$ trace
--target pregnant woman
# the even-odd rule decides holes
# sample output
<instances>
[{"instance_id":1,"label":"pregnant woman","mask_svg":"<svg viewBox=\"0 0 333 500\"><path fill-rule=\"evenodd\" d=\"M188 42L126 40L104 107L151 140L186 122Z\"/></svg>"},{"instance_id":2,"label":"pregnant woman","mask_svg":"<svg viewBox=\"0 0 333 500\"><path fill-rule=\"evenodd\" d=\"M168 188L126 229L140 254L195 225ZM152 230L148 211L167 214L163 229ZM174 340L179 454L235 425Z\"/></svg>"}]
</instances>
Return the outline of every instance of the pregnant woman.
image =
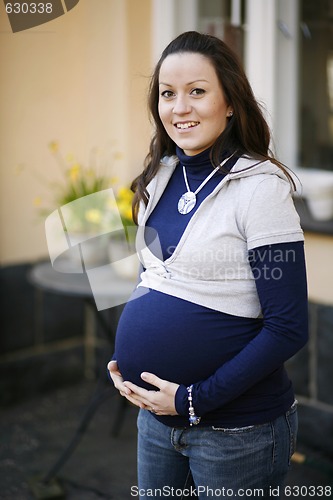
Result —
<instances>
[{"instance_id":1,"label":"pregnant woman","mask_svg":"<svg viewBox=\"0 0 333 500\"><path fill-rule=\"evenodd\" d=\"M243 497L260 488L262 498L277 498L287 472L297 435L297 408L292 385L283 364L307 342L307 292L302 230L292 200L293 181L288 171L269 151L270 136L269 129L237 57L220 39L195 32L186 32L167 45L156 67L150 85L149 106L156 127L144 169L133 183L135 193L133 211L138 226L137 247L142 266L140 281L131 299L124 308L117 330L115 353L108 366L113 383L123 396L140 408L138 420L138 493L142 499L177 496L187 498L220 498L224 496Z\"/></svg>"}]
</instances>

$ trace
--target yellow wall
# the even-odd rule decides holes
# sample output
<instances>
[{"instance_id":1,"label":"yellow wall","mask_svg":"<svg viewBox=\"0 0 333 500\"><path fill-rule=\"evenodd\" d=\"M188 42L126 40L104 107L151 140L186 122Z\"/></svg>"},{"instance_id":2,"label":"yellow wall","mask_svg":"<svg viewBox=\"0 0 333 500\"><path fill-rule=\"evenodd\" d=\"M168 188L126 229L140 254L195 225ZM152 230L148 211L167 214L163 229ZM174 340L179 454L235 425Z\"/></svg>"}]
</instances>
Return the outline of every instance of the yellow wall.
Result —
<instances>
[{"instance_id":1,"label":"yellow wall","mask_svg":"<svg viewBox=\"0 0 333 500\"><path fill-rule=\"evenodd\" d=\"M333 236L305 232L305 246L307 269L309 292L309 297L311 301L319 303L333 306L333 266L332 262L333 254Z\"/></svg>"},{"instance_id":2,"label":"yellow wall","mask_svg":"<svg viewBox=\"0 0 333 500\"><path fill-rule=\"evenodd\" d=\"M61 179L61 174L48 149L49 141L58 140L63 154L73 153L79 161L86 162L93 148L98 148L101 156L107 160L110 156L111 149L121 151L124 155L111 172L127 182L141 169L143 159L147 151L150 131L147 117L145 100L148 77L151 71L150 13L151 9L150 0L80 0L76 7L56 20L32 29L13 34L4 10L4 4L0 3L0 62L1 66L0 91L1 120L0 129L0 265L34 260L47 255L43 220L38 215L32 201L38 196L52 200L52 191L49 186L43 186L38 177L43 176L51 181Z\"/></svg>"}]
</instances>

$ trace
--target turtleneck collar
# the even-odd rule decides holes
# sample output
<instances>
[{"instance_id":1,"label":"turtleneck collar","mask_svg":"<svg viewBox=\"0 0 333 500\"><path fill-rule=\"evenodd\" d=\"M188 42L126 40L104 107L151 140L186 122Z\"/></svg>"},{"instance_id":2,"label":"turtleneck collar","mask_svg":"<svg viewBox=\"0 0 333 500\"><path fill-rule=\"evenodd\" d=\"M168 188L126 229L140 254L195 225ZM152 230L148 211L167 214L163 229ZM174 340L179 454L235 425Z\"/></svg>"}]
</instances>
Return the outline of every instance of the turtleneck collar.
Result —
<instances>
[{"instance_id":1,"label":"turtleneck collar","mask_svg":"<svg viewBox=\"0 0 333 500\"><path fill-rule=\"evenodd\" d=\"M187 170L196 170L200 169L201 170L209 168L210 170L213 167L210 158L211 147L201 152L196 155L190 156L186 155L183 150L176 146L176 154L182 166L185 166Z\"/></svg>"},{"instance_id":2,"label":"turtleneck collar","mask_svg":"<svg viewBox=\"0 0 333 500\"><path fill-rule=\"evenodd\" d=\"M187 171L191 174L202 172L209 172L213 168L215 168L210 159L211 147L201 152L196 155L190 156L186 155L183 150L176 146L176 154L180 162L180 165L185 166ZM223 151L221 158L222 162L228 155L228 151ZM236 158L235 156L230 166L230 169L235 162ZM228 160L227 166L229 166L229 162Z\"/></svg>"}]
</instances>

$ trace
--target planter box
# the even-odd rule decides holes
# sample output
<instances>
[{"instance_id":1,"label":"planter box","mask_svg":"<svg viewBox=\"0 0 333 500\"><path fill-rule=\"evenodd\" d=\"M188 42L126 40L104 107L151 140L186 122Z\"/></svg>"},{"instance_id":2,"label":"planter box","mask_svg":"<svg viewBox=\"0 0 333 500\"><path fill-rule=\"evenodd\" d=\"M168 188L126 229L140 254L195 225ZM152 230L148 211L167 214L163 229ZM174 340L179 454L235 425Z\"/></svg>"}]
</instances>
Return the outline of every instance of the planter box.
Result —
<instances>
[{"instance_id":1,"label":"planter box","mask_svg":"<svg viewBox=\"0 0 333 500\"><path fill-rule=\"evenodd\" d=\"M314 219L321 220L328 220L333 219L333 172L315 169L298 168L293 171L299 179L296 179L297 191L295 195L306 199L310 211Z\"/></svg>"}]
</instances>

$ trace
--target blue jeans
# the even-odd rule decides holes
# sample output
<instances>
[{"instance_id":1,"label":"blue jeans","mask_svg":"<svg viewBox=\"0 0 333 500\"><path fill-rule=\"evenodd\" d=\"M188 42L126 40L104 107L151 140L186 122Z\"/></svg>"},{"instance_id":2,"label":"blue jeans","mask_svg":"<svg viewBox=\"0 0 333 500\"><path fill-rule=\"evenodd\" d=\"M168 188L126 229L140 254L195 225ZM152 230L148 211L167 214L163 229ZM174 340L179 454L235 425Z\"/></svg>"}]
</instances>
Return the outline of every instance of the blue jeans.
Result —
<instances>
[{"instance_id":1,"label":"blue jeans","mask_svg":"<svg viewBox=\"0 0 333 500\"><path fill-rule=\"evenodd\" d=\"M266 424L237 428L198 427L182 428L171 428L159 422L148 411L140 410L138 418L138 486L134 493L142 499L161 498L188 498L211 499L252 497L270 499L281 498L283 485L295 447L297 428L297 406L295 402L288 412L274 421Z\"/></svg>"}]
</instances>

